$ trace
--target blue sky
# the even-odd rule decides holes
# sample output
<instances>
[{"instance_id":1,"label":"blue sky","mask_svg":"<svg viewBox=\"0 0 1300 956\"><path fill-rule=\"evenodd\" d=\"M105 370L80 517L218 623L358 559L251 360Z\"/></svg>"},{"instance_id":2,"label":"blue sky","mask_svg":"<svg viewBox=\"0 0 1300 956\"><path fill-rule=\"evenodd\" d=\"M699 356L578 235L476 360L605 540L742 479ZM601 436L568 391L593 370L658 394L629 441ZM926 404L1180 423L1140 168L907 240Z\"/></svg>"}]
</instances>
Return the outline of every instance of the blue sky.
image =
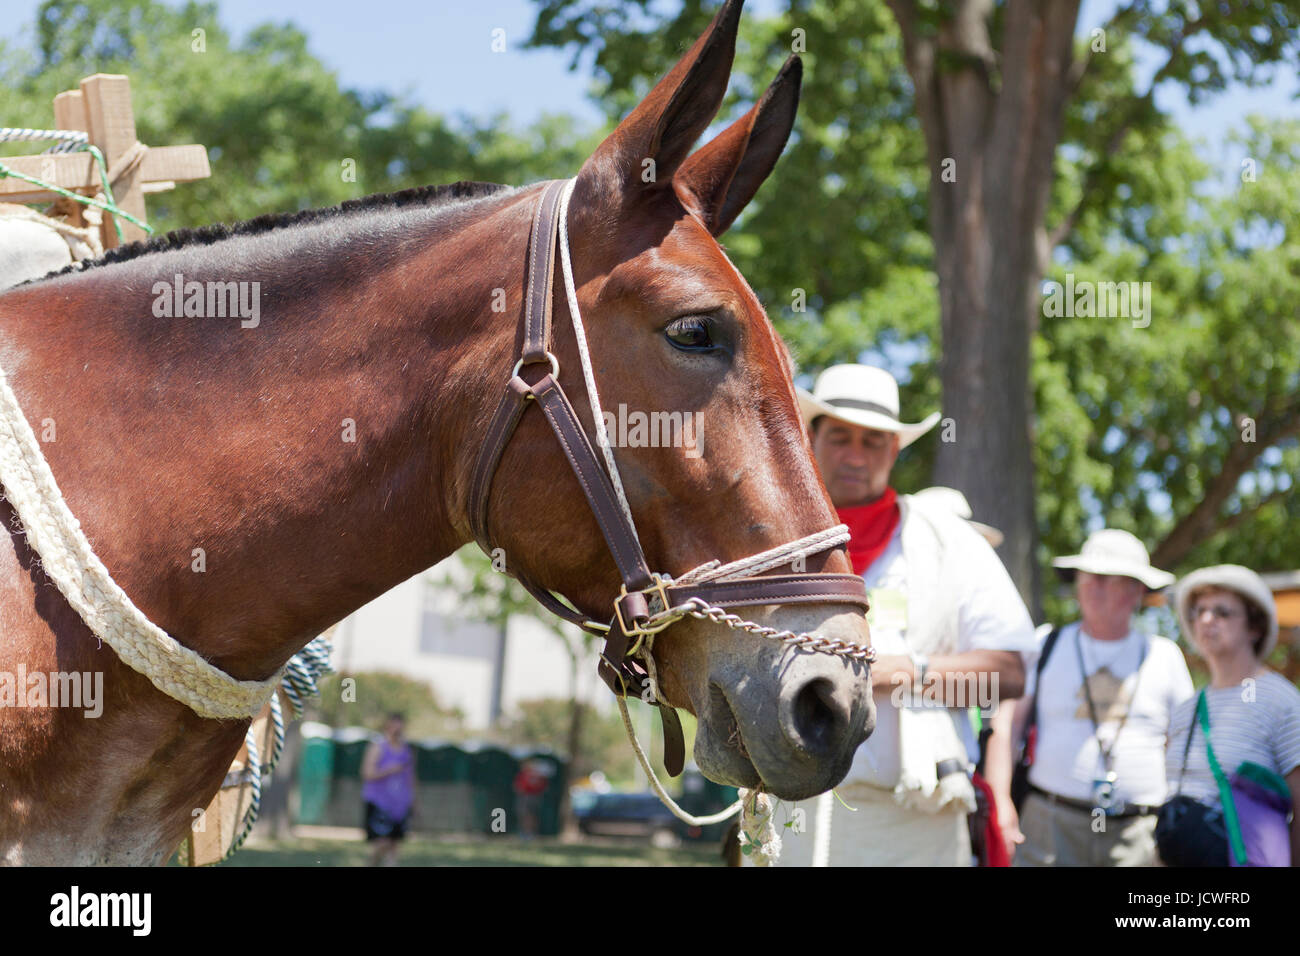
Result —
<instances>
[{"instance_id":1,"label":"blue sky","mask_svg":"<svg viewBox=\"0 0 1300 956\"><path fill-rule=\"evenodd\" d=\"M546 112L568 113L591 125L601 117L586 95L588 77L567 71L569 55L558 51L521 48L534 23L536 5L530 0L369 0L361 5L352 0L218 0L221 23L238 37L259 23L293 21L307 34L312 51L338 73L344 86L405 92L432 111L483 117L502 110L523 124ZM1215 148L1242 116L1255 111L1270 115L1298 115L1300 106L1289 98L1300 88L1295 72L1280 71L1273 84L1263 91L1235 90L1194 111L1172 83L1157 95L1161 107L1172 110L1180 124ZM5 15L0 21L0 37L14 41L31 29L40 0L4 0ZM1118 0L1084 0L1079 23L1081 34L1105 21ZM786 6L781 0L749 0L745 7L750 14L769 15ZM491 52L492 30L505 30L506 53ZM1145 62L1149 74L1160 62L1154 57Z\"/></svg>"}]
</instances>

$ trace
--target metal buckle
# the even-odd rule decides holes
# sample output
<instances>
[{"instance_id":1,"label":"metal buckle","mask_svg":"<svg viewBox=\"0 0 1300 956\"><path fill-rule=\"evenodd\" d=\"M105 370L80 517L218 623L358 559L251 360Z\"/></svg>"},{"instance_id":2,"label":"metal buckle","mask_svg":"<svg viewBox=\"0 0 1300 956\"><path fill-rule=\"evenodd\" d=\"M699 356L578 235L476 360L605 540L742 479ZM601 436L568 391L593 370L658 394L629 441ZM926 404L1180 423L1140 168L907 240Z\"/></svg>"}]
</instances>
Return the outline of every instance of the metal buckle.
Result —
<instances>
[{"instance_id":1,"label":"metal buckle","mask_svg":"<svg viewBox=\"0 0 1300 956\"><path fill-rule=\"evenodd\" d=\"M620 586L620 594L614 603L617 621L623 633L629 637L634 636L638 639L628 650L626 656L631 656L639 649L644 638L658 633L671 625L675 621L668 621L656 627L650 628L631 626L623 619L620 601L630 593L639 593L647 596L647 606L650 598L657 592L664 612L669 609L669 600L666 591L668 584L659 574L651 573L653 583L648 587L635 592L629 592L625 584Z\"/></svg>"}]
</instances>

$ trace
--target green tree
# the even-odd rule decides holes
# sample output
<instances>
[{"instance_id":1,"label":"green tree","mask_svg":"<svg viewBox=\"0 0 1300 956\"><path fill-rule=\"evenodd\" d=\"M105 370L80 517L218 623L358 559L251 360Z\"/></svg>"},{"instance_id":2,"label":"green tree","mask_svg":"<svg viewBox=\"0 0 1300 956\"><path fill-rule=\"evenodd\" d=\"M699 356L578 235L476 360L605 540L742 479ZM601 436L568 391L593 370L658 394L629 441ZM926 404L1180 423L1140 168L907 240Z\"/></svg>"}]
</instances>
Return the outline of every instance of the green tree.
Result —
<instances>
[{"instance_id":1,"label":"green tree","mask_svg":"<svg viewBox=\"0 0 1300 956\"><path fill-rule=\"evenodd\" d=\"M456 738L463 736L465 715L457 709L442 706L429 685L401 674L381 672L360 672L353 674L331 674L320 682L320 696L308 704L307 717L335 727L358 726L380 731L389 713L402 713L406 719L406 736L414 738L423 737Z\"/></svg>"},{"instance_id":2,"label":"green tree","mask_svg":"<svg viewBox=\"0 0 1300 956\"><path fill-rule=\"evenodd\" d=\"M1182 573L1213 563L1238 563L1264 571L1294 568L1300 500L1293 492L1300 461L1300 326L1294 304L1300 294L1300 217L1291 198L1300 187L1300 122L1253 120L1232 145L1229 175L1199 159L1176 130L1135 140L1113 158L1129 185L1122 215L1091 215L1076 226L1067 256L1050 274L1058 282L1070 271L1081 281L1132 274L1152 283L1151 325L1140 329L1124 319L1044 318L1035 372L1040 406L1038 454L1043 539L1050 554L1075 549L1086 531L1089 509L1151 543L1154 563Z\"/></svg>"},{"instance_id":3,"label":"green tree","mask_svg":"<svg viewBox=\"0 0 1300 956\"><path fill-rule=\"evenodd\" d=\"M372 193L464 180L523 183L572 173L597 139L599 131L577 131L571 118L552 114L518 130L504 115L454 122L392 93L349 89L309 51L307 35L291 24L263 24L236 43L220 22L218 3L189 2L177 8L152 0L46 0L38 10L35 49L0 45L0 81L4 121L12 125L50 126L53 96L95 72L125 73L131 79L138 135L147 144L201 143L208 147L212 178L148 197L151 222L159 231L328 205ZM355 161L355 182L346 177L345 160ZM31 152L31 144L17 144L10 152ZM203 30L201 52L196 50L195 30Z\"/></svg>"},{"instance_id":4,"label":"green tree","mask_svg":"<svg viewBox=\"0 0 1300 956\"><path fill-rule=\"evenodd\" d=\"M1121 4L1099 32L1076 37L1079 0L791 0L783 17L742 19L737 93L749 99L791 49L805 53L807 79L795 141L732 243L738 265L773 306L771 314L811 366L857 358L871 342L888 358L897 344L913 345L912 378L904 401L925 397L936 370L945 409L956 418L957 441L934 443L934 480L965 490L977 515L1007 532L1003 558L1026 596L1037 599L1034 386L1061 386L1049 374L1030 379L1042 306L1040 284L1058 251L1086 218L1113 213L1131 184L1122 158L1135 142L1150 142L1170 125L1153 96L1161 83L1177 83L1194 103L1208 99L1232 82L1262 83L1271 64L1296 62L1300 2L1253 0L1228 5L1136 0ZM572 48L576 65L589 52L600 99L613 117L671 65L715 11L696 0L665 14L638 0L540 0L532 44ZM826 329L809 333L783 307L793 288L812 288L807 302ZM1151 80L1141 83L1132 62L1138 43L1162 52ZM1062 165L1071 166L1074 202L1057 186ZM927 266L937 275L937 290L923 279ZM870 298L883 290L905 293L896 298Z\"/></svg>"}]
</instances>

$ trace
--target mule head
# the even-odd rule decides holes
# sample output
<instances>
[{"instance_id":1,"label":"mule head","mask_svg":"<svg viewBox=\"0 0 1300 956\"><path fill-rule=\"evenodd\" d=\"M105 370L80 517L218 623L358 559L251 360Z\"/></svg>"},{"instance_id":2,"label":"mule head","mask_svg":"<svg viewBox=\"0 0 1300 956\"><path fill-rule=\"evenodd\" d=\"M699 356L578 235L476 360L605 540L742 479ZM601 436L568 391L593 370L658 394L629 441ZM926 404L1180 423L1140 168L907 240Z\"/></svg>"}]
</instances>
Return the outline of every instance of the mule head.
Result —
<instances>
[{"instance_id":1,"label":"mule head","mask_svg":"<svg viewBox=\"0 0 1300 956\"><path fill-rule=\"evenodd\" d=\"M716 242L768 176L788 138L796 110L801 73L798 58L790 58L757 105L696 153L690 151L721 105L731 68L740 2L726 3L704 35L584 164L577 178L567 219L579 303L610 439L650 569L677 576L712 559L735 561L839 523L817 472L798 410L789 357L754 293ZM659 634L653 645L662 694L699 717L695 760L710 778L798 800L838 784L874 722L868 667L839 657L794 650L769 639L688 617ZM493 507L508 497L534 503L526 519L493 530L529 577L571 599L584 612L606 621L621 584L602 537L540 416L535 416L514 447L502 464L503 486L493 490ZM742 608L742 616L757 623L869 643L862 610L843 604ZM593 436L571 317L559 292L553 347L564 370L560 379ZM809 557L802 570L853 573L846 554L840 549Z\"/></svg>"}]
</instances>

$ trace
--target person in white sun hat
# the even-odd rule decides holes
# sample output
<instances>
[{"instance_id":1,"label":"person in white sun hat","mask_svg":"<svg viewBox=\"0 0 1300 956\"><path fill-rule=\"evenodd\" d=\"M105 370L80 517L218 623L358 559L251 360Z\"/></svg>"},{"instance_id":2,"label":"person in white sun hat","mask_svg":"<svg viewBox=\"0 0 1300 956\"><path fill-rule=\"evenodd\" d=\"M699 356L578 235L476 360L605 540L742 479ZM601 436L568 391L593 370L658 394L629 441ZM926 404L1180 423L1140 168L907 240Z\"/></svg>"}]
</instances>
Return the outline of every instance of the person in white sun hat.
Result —
<instances>
[{"instance_id":1,"label":"person in white sun hat","mask_svg":"<svg viewBox=\"0 0 1300 956\"><path fill-rule=\"evenodd\" d=\"M1147 593L1172 585L1175 576L1152 566L1144 544L1125 530L1107 529L1090 534L1080 554L1056 558L1052 563L1063 579L1074 582L1082 620L1049 631L1030 668L1026 694L1015 709L1016 740L1026 740L1032 759L1018 822L1024 839L1015 856L1015 865L1144 866L1154 863L1156 814L1166 795L1165 742L1173 711L1192 696L1193 686L1182 652L1171 639L1138 631L1133 620Z\"/></svg>"},{"instance_id":2,"label":"person in white sun hat","mask_svg":"<svg viewBox=\"0 0 1300 956\"><path fill-rule=\"evenodd\" d=\"M971 865L972 846L966 818L977 807L970 772L979 752L965 707L992 705L980 695L1018 696L1024 681L1023 652L1033 651L1033 625L1016 588L989 543L945 502L898 495L889 480L898 452L923 436L941 420L938 411L913 424L901 418L897 382L887 371L863 365L838 365L824 371L810 393L799 389L799 401L817 464L841 521L850 528L849 552L856 573L863 575L869 591L872 642L879 656L871 670L878 720L872 736L857 750L849 774L836 791L854 811L850 812L829 793L788 810L802 825L784 829L780 865Z\"/></svg>"},{"instance_id":3,"label":"person in white sun hat","mask_svg":"<svg viewBox=\"0 0 1300 956\"><path fill-rule=\"evenodd\" d=\"M1218 866L1228 865L1230 844L1220 784L1209 760L1205 725L1220 773L1229 781L1242 854L1251 866L1300 866L1300 814L1291 813L1300 794L1300 690L1282 675L1264 666L1278 639L1278 618L1274 595L1256 572L1236 564L1198 569L1179 582L1176 604L1179 621L1190 646L1204 659L1210 670L1210 684L1176 709L1172 717L1166 756L1169 796L1192 799L1211 809L1197 829L1218 830ZM1160 841L1163 862L1172 866L1182 857L1190 865L1182 834L1175 828ZM1203 832L1192 841L1197 849L1208 850Z\"/></svg>"}]
</instances>

